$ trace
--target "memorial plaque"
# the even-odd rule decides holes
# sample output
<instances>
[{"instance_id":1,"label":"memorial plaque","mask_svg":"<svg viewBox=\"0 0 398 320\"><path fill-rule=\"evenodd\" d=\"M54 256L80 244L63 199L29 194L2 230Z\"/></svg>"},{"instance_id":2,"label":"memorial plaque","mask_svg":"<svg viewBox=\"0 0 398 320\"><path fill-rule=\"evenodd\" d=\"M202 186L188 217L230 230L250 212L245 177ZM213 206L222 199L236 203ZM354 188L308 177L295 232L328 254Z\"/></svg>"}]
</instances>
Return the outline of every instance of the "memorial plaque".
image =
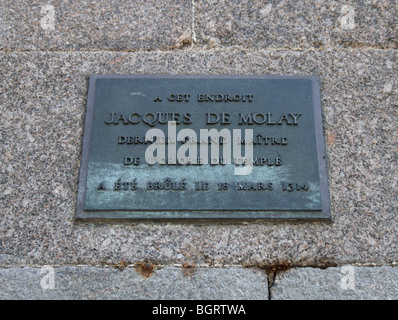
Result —
<instances>
[{"instance_id":1,"label":"memorial plaque","mask_svg":"<svg viewBox=\"0 0 398 320\"><path fill-rule=\"evenodd\" d=\"M77 219L324 219L330 218L329 197L319 86L317 78L309 76L169 76L139 75L91 75L90 80L85 125L76 215Z\"/></svg>"}]
</instances>

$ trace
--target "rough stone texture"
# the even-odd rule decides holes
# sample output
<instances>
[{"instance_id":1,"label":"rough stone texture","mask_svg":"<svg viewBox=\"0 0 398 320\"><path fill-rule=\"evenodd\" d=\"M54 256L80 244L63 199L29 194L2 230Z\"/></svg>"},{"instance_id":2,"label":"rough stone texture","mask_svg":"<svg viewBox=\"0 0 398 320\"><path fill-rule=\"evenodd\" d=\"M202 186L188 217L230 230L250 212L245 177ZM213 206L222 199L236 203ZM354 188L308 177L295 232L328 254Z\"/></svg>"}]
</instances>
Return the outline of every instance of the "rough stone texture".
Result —
<instances>
[{"instance_id":1,"label":"rough stone texture","mask_svg":"<svg viewBox=\"0 0 398 320\"><path fill-rule=\"evenodd\" d=\"M398 48L398 6L396 0L366 0L355 0L347 1L327 0L313 1L309 0L299 1L277 1L247 0L239 1L239 7L233 1L221 0L196 0L195 5L195 31L197 44L205 44L209 47L241 45L248 48L272 48L280 50L292 48L298 49L319 48L375 47L380 48Z\"/></svg>"},{"instance_id":2,"label":"rough stone texture","mask_svg":"<svg viewBox=\"0 0 398 320\"><path fill-rule=\"evenodd\" d=\"M95 266L134 264L144 261L157 265L183 265L187 263L206 267L215 265L266 266L268 270L311 266L324 267L354 263L392 265L398 261L397 232L398 185L398 80L397 47L398 6L396 0L336 1L247 1L176 0L154 1L54 1L2 0L0 6L0 268L0 294L3 299L52 299L149 298L157 299L232 298L264 299L268 297L265 273L237 268L155 269L155 274L145 280L130 266L123 271ZM75 224L74 219L88 78L92 73L215 74L314 75L320 78L328 158L332 213L332 223L185 223L132 222L123 224L95 223ZM271 296L276 299L384 299L397 297L397 267L385 267L355 268L355 289L342 290L342 268L314 269L310 268L294 269L277 274ZM44 292L40 286L40 265L56 265L56 289ZM47 5L54 5L54 21L43 20L48 13L40 11ZM161 283L164 291L158 292ZM347 19L352 12L354 19Z\"/></svg>"},{"instance_id":3,"label":"rough stone texture","mask_svg":"<svg viewBox=\"0 0 398 320\"><path fill-rule=\"evenodd\" d=\"M2 29L0 36L0 47L9 50L83 50L93 51L101 49L110 50L169 50L183 47L191 44L191 32L197 45L209 47L226 46L242 46L248 48L298 49L343 48L398 48L398 6L396 0L351 0L342 2L337 0L306 1L279 1L245 0L237 2L222 0L188 0L146 1L142 0L126 1L107 0L98 2L69 0L64 1L48 0L21 1L3 0L0 4L0 25ZM47 19L49 15L45 10L48 5L54 6L54 17L53 22Z\"/></svg>"},{"instance_id":4,"label":"rough stone texture","mask_svg":"<svg viewBox=\"0 0 398 320\"><path fill-rule=\"evenodd\" d=\"M257 265L324 266L359 263L389 264L398 260L398 251L396 239L397 221L398 131L397 50L356 50L299 52L295 51L253 51L238 49L221 50L135 53L103 52L44 52L4 53L0 54L1 134L1 182L0 254L4 255L3 265L11 265L18 260L28 261L32 265L55 264L114 264L122 260L132 264L147 259L161 265L191 263L199 265ZM265 74L316 75L320 78L329 168L333 221L329 223L183 223L75 224L74 219L88 76L93 73L220 74Z\"/></svg>"},{"instance_id":5,"label":"rough stone texture","mask_svg":"<svg viewBox=\"0 0 398 320\"><path fill-rule=\"evenodd\" d=\"M20 268L0 269L0 299L27 299L31 300L42 299L73 299L77 300L84 299L127 299L164 300L185 299L206 300L210 299L268 300L268 286L266 273L259 270L238 268L179 268L169 267L157 270L149 277L144 276L131 267L120 270L109 268L87 267L58 267L53 269L54 289L50 287L50 270L46 268Z\"/></svg>"},{"instance_id":6,"label":"rough stone texture","mask_svg":"<svg viewBox=\"0 0 398 320\"><path fill-rule=\"evenodd\" d=\"M165 1L147 0L122 1L108 0L96 1L58 0L21 0L17 1L9 0L2 0L0 4L1 22L0 48L8 50L82 50L93 51L101 49L106 50L146 50L159 49L163 50L177 48L190 44L191 38L191 0L169 0ZM48 5L53 6L53 12L48 10Z\"/></svg>"},{"instance_id":7,"label":"rough stone texture","mask_svg":"<svg viewBox=\"0 0 398 320\"><path fill-rule=\"evenodd\" d=\"M303 268L290 270L277 275L271 293L271 300L376 300L396 300L398 296L398 268L385 266L383 267L362 267L344 266L341 268L329 268L324 270L312 268Z\"/></svg>"}]
</instances>

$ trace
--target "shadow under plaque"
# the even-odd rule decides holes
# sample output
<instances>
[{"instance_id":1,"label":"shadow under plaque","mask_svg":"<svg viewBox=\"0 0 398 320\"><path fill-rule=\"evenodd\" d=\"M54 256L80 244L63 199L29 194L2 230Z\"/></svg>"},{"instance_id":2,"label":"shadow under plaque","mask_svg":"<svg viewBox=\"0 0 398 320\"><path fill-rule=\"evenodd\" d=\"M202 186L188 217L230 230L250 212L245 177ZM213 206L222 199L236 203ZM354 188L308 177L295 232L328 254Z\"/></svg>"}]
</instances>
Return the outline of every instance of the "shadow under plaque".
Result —
<instances>
[{"instance_id":1,"label":"shadow under plaque","mask_svg":"<svg viewBox=\"0 0 398 320\"><path fill-rule=\"evenodd\" d=\"M92 75L90 79L84 133L76 216L76 220L153 219L225 219L330 220L330 209L326 159L323 133L319 83L317 77L307 76L181 76L159 75Z\"/></svg>"}]
</instances>

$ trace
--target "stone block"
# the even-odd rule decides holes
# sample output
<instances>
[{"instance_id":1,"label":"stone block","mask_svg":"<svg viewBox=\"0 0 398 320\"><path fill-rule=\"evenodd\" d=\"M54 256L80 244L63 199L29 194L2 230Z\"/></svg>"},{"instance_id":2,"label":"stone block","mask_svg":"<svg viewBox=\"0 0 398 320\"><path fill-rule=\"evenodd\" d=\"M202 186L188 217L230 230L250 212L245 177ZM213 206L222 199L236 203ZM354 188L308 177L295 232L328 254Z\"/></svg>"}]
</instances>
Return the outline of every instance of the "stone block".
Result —
<instances>
[{"instance_id":1,"label":"stone block","mask_svg":"<svg viewBox=\"0 0 398 320\"><path fill-rule=\"evenodd\" d=\"M153 0L115 1L111 0L99 1L77 1L73 0L59 1L26 0L20 1L11 1L7 0L0 3L1 22L0 48L7 50L28 51L33 50L70 51L79 50L83 51L108 50L128 51L147 50L170 50L191 44L191 2L187 0L179 0L159 1Z\"/></svg>"},{"instance_id":2,"label":"stone block","mask_svg":"<svg viewBox=\"0 0 398 320\"><path fill-rule=\"evenodd\" d=\"M398 120L397 61L396 50L353 50L303 52L295 51L250 51L236 48L223 50L127 53L109 52L36 52L4 53L0 55L0 94L3 107L0 112L1 144L1 199L0 248L5 258L3 265L13 265L12 261L22 260L31 265L58 264L80 264L91 265L116 264L122 259L130 264L145 260L161 265L191 263L199 265L252 265L329 266L356 263L390 264L398 260L398 251L396 239L398 200L396 196L398 169L397 163L398 135L396 124ZM257 221L246 223L229 223L181 222L177 223L135 222L125 224L91 223L75 224L76 199L88 81L89 74L116 74L137 73L160 74L234 74L314 75L319 77L324 115L324 133L326 137L332 209L332 223L264 223Z\"/></svg>"},{"instance_id":3,"label":"stone block","mask_svg":"<svg viewBox=\"0 0 398 320\"><path fill-rule=\"evenodd\" d=\"M128 267L121 270L113 268L87 267L50 267L46 266L41 268L33 267L0 269L0 299L23 300L65 300L69 299L78 300L121 300L125 299L140 300L187 300L191 299L200 300L268 300L268 285L266 273L260 270L231 267L227 268L186 268L168 267L145 273L138 268Z\"/></svg>"},{"instance_id":4,"label":"stone block","mask_svg":"<svg viewBox=\"0 0 398 320\"><path fill-rule=\"evenodd\" d=\"M307 268L292 269L277 275L272 289L271 296L271 300L396 300L398 295L398 268L389 266L375 267L364 267L344 266L325 269Z\"/></svg>"},{"instance_id":5,"label":"stone block","mask_svg":"<svg viewBox=\"0 0 398 320\"><path fill-rule=\"evenodd\" d=\"M239 7L232 1L199 0L195 2L195 31L197 43L208 47L233 46L241 46L246 48L287 50L292 49L298 50L338 48L397 48L398 30L398 8L395 0L377 1L368 0L364 1L329 1L325 0L317 1L276 1L248 0L240 1Z\"/></svg>"}]
</instances>

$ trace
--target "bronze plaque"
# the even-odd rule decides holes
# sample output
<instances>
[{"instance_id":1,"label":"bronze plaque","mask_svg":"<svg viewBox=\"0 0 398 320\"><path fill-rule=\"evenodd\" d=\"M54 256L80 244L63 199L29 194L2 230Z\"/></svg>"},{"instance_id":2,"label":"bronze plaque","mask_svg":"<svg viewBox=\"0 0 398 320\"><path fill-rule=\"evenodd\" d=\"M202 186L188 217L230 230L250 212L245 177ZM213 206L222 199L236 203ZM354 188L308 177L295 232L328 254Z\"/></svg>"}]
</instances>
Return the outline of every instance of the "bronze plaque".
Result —
<instances>
[{"instance_id":1,"label":"bronze plaque","mask_svg":"<svg viewBox=\"0 0 398 320\"><path fill-rule=\"evenodd\" d=\"M185 76L123 75L93 75L90 77L76 215L77 219L324 219L330 218L329 197L319 86L317 78L309 76Z\"/></svg>"}]
</instances>

